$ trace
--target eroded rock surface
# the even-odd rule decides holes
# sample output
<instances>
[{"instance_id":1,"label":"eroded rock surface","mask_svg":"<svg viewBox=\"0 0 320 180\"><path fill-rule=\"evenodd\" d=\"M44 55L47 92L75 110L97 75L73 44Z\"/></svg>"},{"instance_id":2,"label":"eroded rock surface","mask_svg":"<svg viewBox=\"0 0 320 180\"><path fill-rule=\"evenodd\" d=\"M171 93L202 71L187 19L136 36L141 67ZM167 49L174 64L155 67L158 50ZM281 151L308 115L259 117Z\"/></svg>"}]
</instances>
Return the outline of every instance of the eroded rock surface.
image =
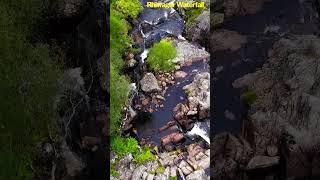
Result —
<instances>
[{"instance_id":1,"label":"eroded rock surface","mask_svg":"<svg viewBox=\"0 0 320 180\"><path fill-rule=\"evenodd\" d=\"M253 142L256 150L255 154L259 155L272 154L278 154L273 152L278 150L270 150L270 146L275 147L279 147L286 161L286 171L288 177L316 176L320 174L319 167L319 155L320 133L318 124L320 119L320 78L319 64L320 56L319 50L320 44L320 39L314 36L308 35L302 36L294 36L290 38L282 39L275 43L272 50L270 51L268 60L261 69L254 73L248 74L234 82L235 87L249 88L257 95L257 99L252 105L249 112L249 119L252 126L247 131L255 137Z\"/></svg>"}]
</instances>

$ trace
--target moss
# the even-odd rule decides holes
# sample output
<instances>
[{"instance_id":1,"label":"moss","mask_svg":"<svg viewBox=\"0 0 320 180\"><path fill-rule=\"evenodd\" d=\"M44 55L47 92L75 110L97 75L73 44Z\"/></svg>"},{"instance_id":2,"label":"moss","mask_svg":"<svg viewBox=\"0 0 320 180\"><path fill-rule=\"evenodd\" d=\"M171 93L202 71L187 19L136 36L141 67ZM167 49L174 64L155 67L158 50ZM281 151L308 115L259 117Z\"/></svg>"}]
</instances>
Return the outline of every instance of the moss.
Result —
<instances>
[{"instance_id":1,"label":"moss","mask_svg":"<svg viewBox=\"0 0 320 180\"><path fill-rule=\"evenodd\" d=\"M178 180L177 176L171 176L170 175L169 180Z\"/></svg>"},{"instance_id":2,"label":"moss","mask_svg":"<svg viewBox=\"0 0 320 180\"><path fill-rule=\"evenodd\" d=\"M112 0L111 3L113 9L115 9L122 14L124 18L129 18L127 17L136 18L138 15L143 9L141 2L138 0Z\"/></svg>"},{"instance_id":3,"label":"moss","mask_svg":"<svg viewBox=\"0 0 320 180\"><path fill-rule=\"evenodd\" d=\"M175 65L174 64L171 60L175 58L177 53L175 48L171 41L167 39L164 39L159 42L160 43L153 44L155 45L151 48L150 49L148 56L147 61L146 61L150 68L156 71L160 70L165 71L169 71L174 70Z\"/></svg>"},{"instance_id":4,"label":"moss","mask_svg":"<svg viewBox=\"0 0 320 180\"><path fill-rule=\"evenodd\" d=\"M203 9L199 8L194 8L196 9L191 9L187 11L186 12L186 22L187 26L193 23L197 17L201 14Z\"/></svg>"},{"instance_id":5,"label":"moss","mask_svg":"<svg viewBox=\"0 0 320 180\"><path fill-rule=\"evenodd\" d=\"M157 170L156 168L156 173L162 174L166 171L165 170L164 166L160 166L162 165L158 166Z\"/></svg>"},{"instance_id":6,"label":"moss","mask_svg":"<svg viewBox=\"0 0 320 180\"><path fill-rule=\"evenodd\" d=\"M251 105L256 101L257 97L256 93L253 91L255 90L249 89L248 90L244 92L241 96L242 101L246 103L247 105Z\"/></svg>"},{"instance_id":7,"label":"moss","mask_svg":"<svg viewBox=\"0 0 320 180\"><path fill-rule=\"evenodd\" d=\"M113 177L118 177L121 175L117 172L116 168L116 165L115 164L111 164L110 171L110 175Z\"/></svg>"},{"instance_id":8,"label":"moss","mask_svg":"<svg viewBox=\"0 0 320 180\"><path fill-rule=\"evenodd\" d=\"M115 137L113 137L111 141L111 147L112 151L118 155L118 157L122 158L123 157L127 154L130 153L133 155L134 155L138 154L140 150L139 149L138 143L135 139L131 138Z\"/></svg>"}]
</instances>

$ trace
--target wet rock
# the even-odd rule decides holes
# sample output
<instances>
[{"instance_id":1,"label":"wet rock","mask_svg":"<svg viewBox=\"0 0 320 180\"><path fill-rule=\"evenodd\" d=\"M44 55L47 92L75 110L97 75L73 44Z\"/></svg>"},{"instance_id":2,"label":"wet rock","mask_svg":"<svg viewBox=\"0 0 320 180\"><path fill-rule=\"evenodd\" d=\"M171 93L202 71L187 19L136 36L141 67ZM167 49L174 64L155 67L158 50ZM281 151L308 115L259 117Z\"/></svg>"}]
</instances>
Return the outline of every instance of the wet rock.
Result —
<instances>
[{"instance_id":1,"label":"wet rock","mask_svg":"<svg viewBox=\"0 0 320 180\"><path fill-rule=\"evenodd\" d=\"M204 170L203 169L195 171L186 177L186 180L206 180L207 178L207 177Z\"/></svg>"},{"instance_id":2,"label":"wet rock","mask_svg":"<svg viewBox=\"0 0 320 180\"><path fill-rule=\"evenodd\" d=\"M215 74L217 74L223 71L223 66L218 66L215 70Z\"/></svg>"},{"instance_id":3,"label":"wet rock","mask_svg":"<svg viewBox=\"0 0 320 180\"><path fill-rule=\"evenodd\" d=\"M184 118L185 118L186 115L189 110L189 108L185 105L181 103L177 104L175 108L173 110L174 117L176 120L180 120Z\"/></svg>"},{"instance_id":4,"label":"wet rock","mask_svg":"<svg viewBox=\"0 0 320 180\"><path fill-rule=\"evenodd\" d=\"M212 52L222 50L228 50L235 51L241 48L241 46L247 42L247 41L246 37L234 31L227 30L223 29L219 30L214 31L211 35L210 46Z\"/></svg>"},{"instance_id":5,"label":"wet rock","mask_svg":"<svg viewBox=\"0 0 320 180\"><path fill-rule=\"evenodd\" d=\"M206 72L205 73L197 74L194 78L193 82L190 84L182 88L187 92L189 109L192 109L197 108L198 113L199 115L199 119L209 118L210 114L210 74Z\"/></svg>"},{"instance_id":6,"label":"wet rock","mask_svg":"<svg viewBox=\"0 0 320 180\"><path fill-rule=\"evenodd\" d=\"M136 66L138 62L134 59L133 58L126 61L126 66L130 68L135 67Z\"/></svg>"},{"instance_id":7,"label":"wet rock","mask_svg":"<svg viewBox=\"0 0 320 180\"><path fill-rule=\"evenodd\" d=\"M226 118L230 120L235 120L235 115L231 112L228 110L227 109L224 113Z\"/></svg>"},{"instance_id":8,"label":"wet rock","mask_svg":"<svg viewBox=\"0 0 320 180\"><path fill-rule=\"evenodd\" d=\"M274 157L264 156L254 156L249 162L247 166L247 169L250 170L260 169L269 168L273 167L279 164L279 162L280 158L278 156Z\"/></svg>"},{"instance_id":9,"label":"wet rock","mask_svg":"<svg viewBox=\"0 0 320 180\"><path fill-rule=\"evenodd\" d=\"M175 59L171 60L176 63L177 63L181 66L183 66L191 63L196 61L208 59L210 56L210 54L206 51L204 49L200 49L194 45L186 41L179 41L175 40L174 43L177 51L177 55Z\"/></svg>"},{"instance_id":10,"label":"wet rock","mask_svg":"<svg viewBox=\"0 0 320 180\"><path fill-rule=\"evenodd\" d=\"M151 73L146 73L142 79L140 81L141 88L143 91L148 93L156 91L160 91L161 89L158 84L157 81L157 80L153 74Z\"/></svg>"},{"instance_id":11,"label":"wet rock","mask_svg":"<svg viewBox=\"0 0 320 180\"><path fill-rule=\"evenodd\" d=\"M175 74L175 78L185 78L187 75L187 73L183 71L176 71Z\"/></svg>"},{"instance_id":12,"label":"wet rock","mask_svg":"<svg viewBox=\"0 0 320 180\"><path fill-rule=\"evenodd\" d=\"M161 138L161 144L164 146L171 143L178 143L184 139L184 135L181 133L179 133L175 132L177 133L172 133L168 135Z\"/></svg>"},{"instance_id":13,"label":"wet rock","mask_svg":"<svg viewBox=\"0 0 320 180\"><path fill-rule=\"evenodd\" d=\"M165 130L175 125L177 123L174 121L168 121L170 122L166 123L167 124L162 127L160 128L159 129L160 132Z\"/></svg>"},{"instance_id":14,"label":"wet rock","mask_svg":"<svg viewBox=\"0 0 320 180\"><path fill-rule=\"evenodd\" d=\"M193 41L204 42L208 41L206 40L209 36L210 32L210 11L202 11L200 15L192 22L188 23L186 28L186 32L188 39L190 39Z\"/></svg>"}]
</instances>

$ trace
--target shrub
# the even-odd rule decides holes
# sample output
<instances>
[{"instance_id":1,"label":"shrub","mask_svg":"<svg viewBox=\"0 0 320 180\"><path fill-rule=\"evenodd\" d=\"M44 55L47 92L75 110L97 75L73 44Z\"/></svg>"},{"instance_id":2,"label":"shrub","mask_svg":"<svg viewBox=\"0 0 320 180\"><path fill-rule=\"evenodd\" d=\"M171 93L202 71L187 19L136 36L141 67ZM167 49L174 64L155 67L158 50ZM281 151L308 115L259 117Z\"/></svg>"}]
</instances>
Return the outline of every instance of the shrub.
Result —
<instances>
[{"instance_id":1,"label":"shrub","mask_svg":"<svg viewBox=\"0 0 320 180\"><path fill-rule=\"evenodd\" d=\"M161 70L166 71L170 71L174 69L174 64L171 60L175 58L177 53L175 48L171 41L164 39L158 43L154 44L154 45L150 50L146 61L150 68L156 71Z\"/></svg>"},{"instance_id":2,"label":"shrub","mask_svg":"<svg viewBox=\"0 0 320 180\"><path fill-rule=\"evenodd\" d=\"M257 97L256 93L251 89L249 89L241 95L241 99L248 105L251 105L256 101Z\"/></svg>"},{"instance_id":3,"label":"shrub","mask_svg":"<svg viewBox=\"0 0 320 180\"><path fill-rule=\"evenodd\" d=\"M135 162L138 164L143 164L148 161L152 161L157 159L156 158L154 154L152 154L152 151L151 153L150 148L146 147L144 147L141 152L140 152L135 155Z\"/></svg>"},{"instance_id":4,"label":"shrub","mask_svg":"<svg viewBox=\"0 0 320 180\"><path fill-rule=\"evenodd\" d=\"M113 0L112 2L111 0L112 9L116 9L117 11L121 12L121 13L124 17L125 18L131 17L132 18L136 18L140 12L141 12L143 8L140 1L138 0Z\"/></svg>"},{"instance_id":5,"label":"shrub","mask_svg":"<svg viewBox=\"0 0 320 180\"><path fill-rule=\"evenodd\" d=\"M156 160L156 158L154 154L153 155L149 147L146 147L146 146L141 149L140 148L137 141L133 138L125 138L117 136L118 137L113 137L112 141L111 142L111 150L115 153L121 158L130 153L132 154L134 158L134 162L135 162L138 164L143 164L148 161Z\"/></svg>"}]
</instances>

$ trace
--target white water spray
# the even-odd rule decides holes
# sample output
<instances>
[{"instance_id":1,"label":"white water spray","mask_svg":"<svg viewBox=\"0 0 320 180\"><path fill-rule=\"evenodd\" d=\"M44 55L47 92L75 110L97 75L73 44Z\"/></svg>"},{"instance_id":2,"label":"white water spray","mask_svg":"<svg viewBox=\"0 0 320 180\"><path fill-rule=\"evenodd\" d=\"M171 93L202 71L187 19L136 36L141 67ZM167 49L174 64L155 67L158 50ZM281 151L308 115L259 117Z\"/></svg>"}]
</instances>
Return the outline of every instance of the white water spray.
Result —
<instances>
[{"instance_id":1,"label":"white water spray","mask_svg":"<svg viewBox=\"0 0 320 180\"><path fill-rule=\"evenodd\" d=\"M198 122L194 124L194 126L191 131L187 132L187 135L190 136L195 136L195 135L199 136L203 139L210 145L210 139L208 133L205 128L203 128L202 129L201 124L202 123Z\"/></svg>"}]
</instances>

